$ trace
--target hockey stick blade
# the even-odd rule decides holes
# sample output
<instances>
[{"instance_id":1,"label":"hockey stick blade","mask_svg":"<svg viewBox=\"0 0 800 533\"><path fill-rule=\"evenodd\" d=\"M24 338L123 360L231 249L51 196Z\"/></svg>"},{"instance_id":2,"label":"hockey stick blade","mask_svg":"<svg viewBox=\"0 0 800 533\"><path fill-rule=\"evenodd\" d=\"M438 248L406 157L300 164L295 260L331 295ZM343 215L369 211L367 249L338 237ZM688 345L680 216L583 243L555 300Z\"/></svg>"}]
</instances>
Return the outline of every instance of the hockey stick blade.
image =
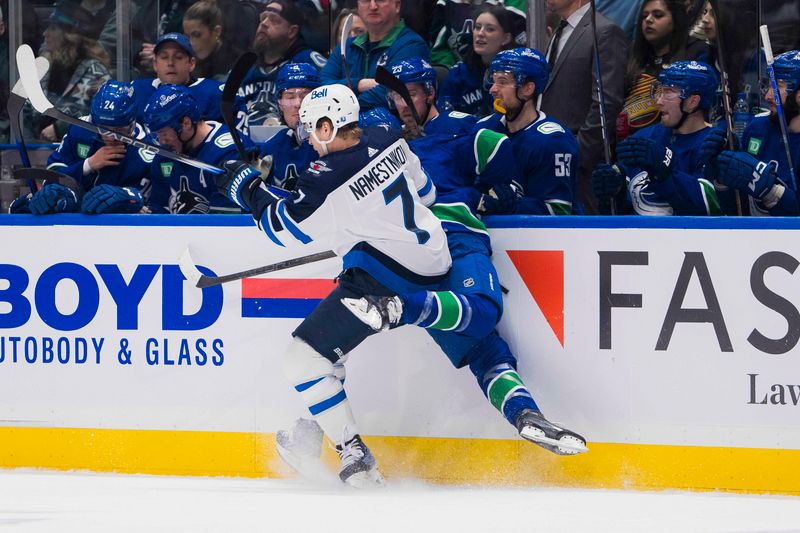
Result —
<instances>
[{"instance_id":1,"label":"hockey stick blade","mask_svg":"<svg viewBox=\"0 0 800 533\"><path fill-rule=\"evenodd\" d=\"M241 159L245 161L249 159L246 153L234 120L234 104L236 95L245 77L255 63L257 58L256 54L252 52L244 52L237 60L230 72L227 80L224 86L221 98L220 105L223 120L229 130Z\"/></svg>"},{"instance_id":2,"label":"hockey stick blade","mask_svg":"<svg viewBox=\"0 0 800 533\"><path fill-rule=\"evenodd\" d=\"M397 78L384 67L379 65L376 69L376 73L375 78L377 82L392 91L398 93L409 108L413 116L417 135L421 134L420 118L407 88L404 83Z\"/></svg>"},{"instance_id":3,"label":"hockey stick blade","mask_svg":"<svg viewBox=\"0 0 800 533\"><path fill-rule=\"evenodd\" d=\"M8 98L7 107L10 128L18 149L23 167L31 167L30 159L20 123L22 110L26 101L26 94L20 78L15 84ZM39 81L43 78L49 69L49 61L43 57L37 57L35 61L37 74ZM31 192L36 192L36 182L32 179L28 179L26 184Z\"/></svg>"},{"instance_id":4,"label":"hockey stick blade","mask_svg":"<svg viewBox=\"0 0 800 533\"><path fill-rule=\"evenodd\" d=\"M346 51L347 45L347 40L352 27L354 15L351 12L346 18L342 26L342 30L340 36L340 50L342 61L343 69L346 77L347 85L351 90L353 89L350 75L349 66L347 62L347 55Z\"/></svg>"},{"instance_id":5,"label":"hockey stick blade","mask_svg":"<svg viewBox=\"0 0 800 533\"><path fill-rule=\"evenodd\" d=\"M286 260L256 268L222 276L208 276L201 273L192 258L188 247L182 254L179 260L179 266L185 278L194 284L194 286L201 289L245 278L252 277L324 260L336 257L335 253L331 251L326 251Z\"/></svg>"},{"instance_id":6,"label":"hockey stick blade","mask_svg":"<svg viewBox=\"0 0 800 533\"><path fill-rule=\"evenodd\" d=\"M50 117L82 128L95 133L141 149L149 153L154 153L173 160L216 174L221 174L225 171L220 168L189 157L184 156L108 129L102 126L92 124L81 119L72 117L56 109L52 103L48 100L36 78L34 57L32 49L27 45L22 45L17 50L16 58L21 80L27 97L36 111Z\"/></svg>"}]
</instances>

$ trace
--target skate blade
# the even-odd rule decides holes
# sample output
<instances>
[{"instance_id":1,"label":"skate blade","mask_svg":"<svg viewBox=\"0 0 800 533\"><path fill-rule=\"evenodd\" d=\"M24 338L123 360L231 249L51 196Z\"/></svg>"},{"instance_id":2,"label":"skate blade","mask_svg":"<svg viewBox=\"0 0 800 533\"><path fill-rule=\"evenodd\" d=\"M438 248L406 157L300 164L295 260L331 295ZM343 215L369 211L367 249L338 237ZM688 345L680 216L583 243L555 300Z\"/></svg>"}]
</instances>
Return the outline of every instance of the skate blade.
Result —
<instances>
[{"instance_id":1,"label":"skate blade","mask_svg":"<svg viewBox=\"0 0 800 533\"><path fill-rule=\"evenodd\" d=\"M344 483L357 489L372 489L383 488L387 485L385 479L377 468L364 472L359 472L352 475L345 480Z\"/></svg>"},{"instance_id":2,"label":"skate blade","mask_svg":"<svg viewBox=\"0 0 800 533\"><path fill-rule=\"evenodd\" d=\"M334 484L339 482L338 476L326 468L326 467L319 458L311 457L297 454L288 449L283 447L276 443L276 450L283 461L302 478L308 481L329 484Z\"/></svg>"},{"instance_id":3,"label":"skate blade","mask_svg":"<svg viewBox=\"0 0 800 533\"><path fill-rule=\"evenodd\" d=\"M535 443L544 444L553 448L551 451L562 454L570 455L587 452L589 451L584 442L579 439L568 434L562 436L561 439L554 439L544 436L541 431L534 428L526 427L519 434L524 438Z\"/></svg>"}]
</instances>

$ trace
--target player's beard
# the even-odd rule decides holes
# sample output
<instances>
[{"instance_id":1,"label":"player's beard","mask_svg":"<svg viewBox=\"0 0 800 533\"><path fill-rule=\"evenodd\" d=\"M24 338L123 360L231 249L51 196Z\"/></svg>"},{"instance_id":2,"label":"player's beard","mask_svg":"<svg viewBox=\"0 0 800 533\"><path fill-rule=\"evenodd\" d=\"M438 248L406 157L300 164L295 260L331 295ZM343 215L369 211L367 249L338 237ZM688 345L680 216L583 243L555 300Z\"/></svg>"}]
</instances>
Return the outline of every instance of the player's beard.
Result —
<instances>
[{"instance_id":1,"label":"player's beard","mask_svg":"<svg viewBox=\"0 0 800 533\"><path fill-rule=\"evenodd\" d=\"M787 125L796 117L800 114L800 107L797 102L798 89L787 95L786 101L783 105L782 108ZM769 117L772 124L777 127L780 127L779 120L777 112L771 113Z\"/></svg>"}]
</instances>

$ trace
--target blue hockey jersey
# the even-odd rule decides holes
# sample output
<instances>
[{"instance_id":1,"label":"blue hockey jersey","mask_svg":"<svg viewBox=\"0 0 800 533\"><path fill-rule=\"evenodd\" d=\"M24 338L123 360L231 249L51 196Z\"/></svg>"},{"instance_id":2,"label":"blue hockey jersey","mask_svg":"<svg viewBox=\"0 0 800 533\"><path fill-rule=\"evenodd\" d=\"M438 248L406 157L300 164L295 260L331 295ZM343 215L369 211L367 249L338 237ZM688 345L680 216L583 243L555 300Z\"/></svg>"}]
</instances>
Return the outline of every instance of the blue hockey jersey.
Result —
<instances>
[{"instance_id":1,"label":"blue hockey jersey","mask_svg":"<svg viewBox=\"0 0 800 533\"><path fill-rule=\"evenodd\" d=\"M797 186L791 176L779 125L773 122L768 115L759 115L750 122L743 135L742 149L762 161L767 162L774 161L777 165L777 171L781 184L785 186L785 190L781 198L773 208L768 209L759 202L748 196L750 200L750 215L797 216L800 212L798 205ZM800 169L800 133L793 133L789 132L788 136L793 165L796 172Z\"/></svg>"},{"instance_id":2,"label":"blue hockey jersey","mask_svg":"<svg viewBox=\"0 0 800 533\"><path fill-rule=\"evenodd\" d=\"M201 117L207 120L222 121L220 101L224 85L212 79L200 78L186 86L197 102L200 110ZM137 121L144 124L144 109L150 97L162 83L158 78L146 78L132 81L137 110Z\"/></svg>"},{"instance_id":3,"label":"blue hockey jersey","mask_svg":"<svg viewBox=\"0 0 800 533\"><path fill-rule=\"evenodd\" d=\"M491 95L484 87L483 72L472 71L464 62L458 62L449 72L439 89L437 97L437 106L443 108L444 100L448 99L454 110L475 115L483 118L493 112L493 99Z\"/></svg>"},{"instance_id":4,"label":"blue hockey jersey","mask_svg":"<svg viewBox=\"0 0 800 533\"><path fill-rule=\"evenodd\" d=\"M539 112L539 117L526 127L513 133L508 132L505 115L495 113L479 121L475 127L488 129L507 135L511 140L524 194L517 204L516 214L559 215L572 214L575 207L576 176L579 167L577 142L572 133L556 121Z\"/></svg>"},{"instance_id":5,"label":"blue hockey jersey","mask_svg":"<svg viewBox=\"0 0 800 533\"><path fill-rule=\"evenodd\" d=\"M288 58L274 65L254 65L245 77L237 93L235 104L237 109L237 130L246 131L249 126L262 125L269 119L280 120L280 111L278 107L277 89L275 85L280 68L287 63L305 63L313 65L319 70L325 65L327 60L320 54L308 48L302 47L293 53L289 53Z\"/></svg>"},{"instance_id":6,"label":"blue hockey jersey","mask_svg":"<svg viewBox=\"0 0 800 533\"><path fill-rule=\"evenodd\" d=\"M343 259L343 269L360 268L391 290L401 293L436 287L450 267L451 261L445 234L439 221L426 206L432 203L436 195L436 189L405 141L389 129L376 127L365 130L357 145L325 156L313 162L299 177L297 190L288 197L281 199L264 189L257 189L250 204L254 218L269 239L281 247L294 247L322 241Z\"/></svg>"},{"instance_id":7,"label":"blue hockey jersey","mask_svg":"<svg viewBox=\"0 0 800 533\"><path fill-rule=\"evenodd\" d=\"M185 214L194 213L237 213L242 212L239 207L218 191L213 175L193 166L157 155L151 167L151 180L153 189L150 202L151 209L159 206L162 212ZM200 145L186 155L207 163L221 167L226 161L241 159L226 125L208 120L207 124L213 128ZM242 141L246 150L253 150L256 148L248 137L243 136Z\"/></svg>"},{"instance_id":8,"label":"blue hockey jersey","mask_svg":"<svg viewBox=\"0 0 800 533\"><path fill-rule=\"evenodd\" d=\"M271 185L294 191L299 176L317 156L316 152L308 142L298 142L294 130L287 128L280 131L263 143L259 144L260 158L270 154L273 158L273 165L267 180Z\"/></svg>"},{"instance_id":9,"label":"blue hockey jersey","mask_svg":"<svg viewBox=\"0 0 800 533\"><path fill-rule=\"evenodd\" d=\"M155 155L142 149L127 145L124 158L117 165L108 166L84 175L83 168L85 160L96 153L104 144L97 134L76 126L70 126L57 149L48 157L47 168L75 178L86 192L96 185L104 184L122 187L133 187L139 189L147 202L149 192L150 176L150 167ZM140 140L146 140L144 129L136 123L130 136ZM83 117L86 121L91 122L91 117Z\"/></svg>"},{"instance_id":10,"label":"blue hockey jersey","mask_svg":"<svg viewBox=\"0 0 800 533\"><path fill-rule=\"evenodd\" d=\"M714 185L704 177L703 166L699 160L699 147L712 128L707 127L690 134L675 134L671 128L667 128L658 123L638 131L633 136L648 138L658 142L672 150L673 156L673 171L670 178L661 182L651 181L647 172L639 168L620 167L627 177L629 206L637 215L718 215L722 214Z\"/></svg>"}]
</instances>

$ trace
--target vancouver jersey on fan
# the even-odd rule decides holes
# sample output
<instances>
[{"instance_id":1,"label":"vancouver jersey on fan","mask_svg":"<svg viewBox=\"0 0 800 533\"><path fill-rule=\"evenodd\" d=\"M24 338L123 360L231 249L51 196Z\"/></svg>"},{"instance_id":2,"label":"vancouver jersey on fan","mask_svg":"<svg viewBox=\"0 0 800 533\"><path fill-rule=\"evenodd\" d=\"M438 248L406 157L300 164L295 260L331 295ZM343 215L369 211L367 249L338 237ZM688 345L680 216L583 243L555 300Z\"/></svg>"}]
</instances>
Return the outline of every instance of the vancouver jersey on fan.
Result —
<instances>
[{"instance_id":1,"label":"vancouver jersey on fan","mask_svg":"<svg viewBox=\"0 0 800 533\"><path fill-rule=\"evenodd\" d=\"M260 157L271 155L273 159L273 166L267 180L269 184L290 190L294 189L299 176L318 155L310 144L305 141L298 143L295 131L287 128L278 132L265 142L260 144Z\"/></svg>"},{"instance_id":2,"label":"vancouver jersey on fan","mask_svg":"<svg viewBox=\"0 0 800 533\"><path fill-rule=\"evenodd\" d=\"M575 175L579 169L577 140L562 125L546 116L544 112L539 112L539 118L524 128L515 132L509 132L504 114L495 113L479 121L476 127L486 128L507 135L511 140L520 175L522 187L524 194L517 204L516 214L557 215L572 214L575 189Z\"/></svg>"},{"instance_id":3,"label":"vancouver jersey on fan","mask_svg":"<svg viewBox=\"0 0 800 533\"><path fill-rule=\"evenodd\" d=\"M325 156L313 162L300 176L297 189L290 197L281 199L268 194L259 194L252 205L254 213L259 213L258 223L269 239L279 246L294 247L321 241L343 259L343 268L360 268L391 290L402 293L435 286L448 271L451 261L444 232L438 219L425 207L435 201L436 189L405 141L387 128L375 127L366 129L357 145Z\"/></svg>"},{"instance_id":4,"label":"vancouver jersey on fan","mask_svg":"<svg viewBox=\"0 0 800 533\"><path fill-rule=\"evenodd\" d=\"M158 206L171 213L240 213L239 207L218 191L213 174L187 164L157 155L151 167L152 192L150 202L151 207ZM220 167L228 160L236 160L240 158L229 130L225 125L217 122L207 121L212 130L199 146L184 155ZM255 150L252 140L243 135L241 139L246 151Z\"/></svg>"},{"instance_id":5,"label":"vancouver jersey on fan","mask_svg":"<svg viewBox=\"0 0 800 533\"><path fill-rule=\"evenodd\" d=\"M707 127L691 134L677 134L670 128L665 127L658 123L638 131L633 136L652 139L672 150L672 173L670 178L661 182L652 181L647 172L639 168L628 168L620 165L628 179L628 191L633 210L640 215L682 215L697 216L722 214L714 185L703 177L703 166L700 162L700 146L712 128Z\"/></svg>"},{"instance_id":6,"label":"vancouver jersey on fan","mask_svg":"<svg viewBox=\"0 0 800 533\"><path fill-rule=\"evenodd\" d=\"M201 117L207 120L222 121L220 101L224 85L214 80L205 78L200 78L186 86L191 94L197 102ZM133 80L134 94L137 111L137 121L144 124L144 109L150 97L161 84L161 80L156 78Z\"/></svg>"},{"instance_id":7,"label":"vancouver jersey on fan","mask_svg":"<svg viewBox=\"0 0 800 533\"><path fill-rule=\"evenodd\" d=\"M800 214L796 189L796 185L793 181L787 159L779 124L774 124L768 115L760 115L753 118L743 134L742 150L767 163L774 161L777 165L777 173L780 180L786 188L781 198L773 208L768 210L762 205L749 196L751 215L796 216ZM788 132L788 139L795 172L800 171L800 133Z\"/></svg>"},{"instance_id":8,"label":"vancouver jersey on fan","mask_svg":"<svg viewBox=\"0 0 800 533\"><path fill-rule=\"evenodd\" d=\"M47 168L75 178L86 191L97 185L105 184L122 187L133 187L140 190L145 198L150 180L150 166L155 155L142 149L127 145L124 158L116 165L108 166L84 176L83 171L84 161L93 155L105 144L98 135L83 128L71 125L58 147L48 158ZM146 136L142 127L137 122L130 136L138 140L146 141ZM91 116L86 116L81 119L91 123Z\"/></svg>"}]
</instances>

